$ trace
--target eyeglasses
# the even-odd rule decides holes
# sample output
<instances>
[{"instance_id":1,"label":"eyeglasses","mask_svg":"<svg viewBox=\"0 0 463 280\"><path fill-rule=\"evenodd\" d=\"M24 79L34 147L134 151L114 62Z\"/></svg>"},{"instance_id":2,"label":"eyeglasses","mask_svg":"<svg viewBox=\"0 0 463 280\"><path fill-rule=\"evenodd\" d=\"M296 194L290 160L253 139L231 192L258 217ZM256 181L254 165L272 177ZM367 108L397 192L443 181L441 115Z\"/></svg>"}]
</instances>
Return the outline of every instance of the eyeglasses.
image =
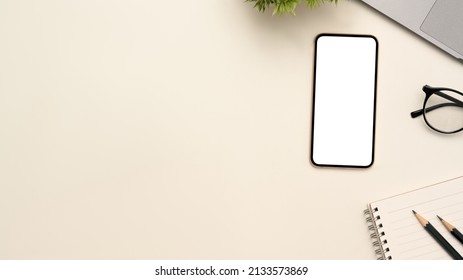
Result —
<instances>
[{"instance_id":1,"label":"eyeglasses","mask_svg":"<svg viewBox=\"0 0 463 280\"><path fill-rule=\"evenodd\" d=\"M411 117L414 118L423 115L426 124L432 129L438 132L448 134L456 133L463 130L463 93L453 89L440 87L433 87L426 85L422 88L425 94L424 104L422 109L411 112Z\"/></svg>"}]
</instances>

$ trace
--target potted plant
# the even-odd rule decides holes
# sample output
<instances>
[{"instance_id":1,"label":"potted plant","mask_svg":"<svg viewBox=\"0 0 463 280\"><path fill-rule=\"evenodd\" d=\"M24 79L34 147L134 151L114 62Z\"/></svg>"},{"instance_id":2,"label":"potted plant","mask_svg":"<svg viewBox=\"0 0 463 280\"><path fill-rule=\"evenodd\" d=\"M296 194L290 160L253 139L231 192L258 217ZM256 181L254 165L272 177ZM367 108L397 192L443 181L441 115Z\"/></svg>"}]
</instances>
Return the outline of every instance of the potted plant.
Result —
<instances>
[{"instance_id":1,"label":"potted plant","mask_svg":"<svg viewBox=\"0 0 463 280\"><path fill-rule=\"evenodd\" d=\"M246 2L253 2L255 3L254 7L258 9L260 12L264 12L268 8L273 8L273 14L295 14L295 9L301 0L246 0ZM309 8L313 8L319 5L324 2L333 2L337 4L338 0L304 0Z\"/></svg>"}]
</instances>

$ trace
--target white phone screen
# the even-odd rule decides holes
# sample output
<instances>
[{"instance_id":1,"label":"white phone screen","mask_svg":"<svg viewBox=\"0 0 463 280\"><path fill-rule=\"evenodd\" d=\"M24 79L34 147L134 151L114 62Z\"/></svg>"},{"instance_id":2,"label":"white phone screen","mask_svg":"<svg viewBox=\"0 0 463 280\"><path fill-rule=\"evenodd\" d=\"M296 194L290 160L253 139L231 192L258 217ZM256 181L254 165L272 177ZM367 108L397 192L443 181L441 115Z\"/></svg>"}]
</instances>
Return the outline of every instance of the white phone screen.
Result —
<instances>
[{"instance_id":1,"label":"white phone screen","mask_svg":"<svg viewBox=\"0 0 463 280\"><path fill-rule=\"evenodd\" d=\"M375 114L377 62L377 53L378 45L377 41L373 36L365 35L348 35L322 34L316 38L315 52L312 133L312 162L319 166L368 167L372 165L374 160Z\"/></svg>"}]
</instances>

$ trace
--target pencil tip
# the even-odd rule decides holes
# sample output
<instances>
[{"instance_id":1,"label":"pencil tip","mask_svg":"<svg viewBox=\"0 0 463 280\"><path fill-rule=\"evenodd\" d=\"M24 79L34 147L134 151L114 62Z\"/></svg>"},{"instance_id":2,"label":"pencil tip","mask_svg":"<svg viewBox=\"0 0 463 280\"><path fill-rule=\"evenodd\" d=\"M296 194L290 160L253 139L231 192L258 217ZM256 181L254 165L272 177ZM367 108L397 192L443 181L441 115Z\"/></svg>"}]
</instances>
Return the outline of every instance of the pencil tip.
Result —
<instances>
[{"instance_id":1,"label":"pencil tip","mask_svg":"<svg viewBox=\"0 0 463 280\"><path fill-rule=\"evenodd\" d=\"M416 214L416 211L412 210L413 213Z\"/></svg>"},{"instance_id":2,"label":"pencil tip","mask_svg":"<svg viewBox=\"0 0 463 280\"><path fill-rule=\"evenodd\" d=\"M439 215L435 215L440 219L438 220L443 221L443 220Z\"/></svg>"}]
</instances>

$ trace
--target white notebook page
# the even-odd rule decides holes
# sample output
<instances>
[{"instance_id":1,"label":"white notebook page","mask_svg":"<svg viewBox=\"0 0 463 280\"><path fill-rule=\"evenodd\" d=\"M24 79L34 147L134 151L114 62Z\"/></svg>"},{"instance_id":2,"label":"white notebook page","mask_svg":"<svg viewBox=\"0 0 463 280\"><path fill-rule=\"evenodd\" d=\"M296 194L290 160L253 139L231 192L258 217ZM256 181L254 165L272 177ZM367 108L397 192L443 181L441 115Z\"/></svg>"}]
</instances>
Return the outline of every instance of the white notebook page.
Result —
<instances>
[{"instance_id":1,"label":"white notebook page","mask_svg":"<svg viewBox=\"0 0 463 280\"><path fill-rule=\"evenodd\" d=\"M402 194L371 203L370 205L371 209L379 209L374 214L375 218L379 215L380 219L376 221L376 226L382 225L379 231L384 233L383 240L387 240L387 244L382 247L389 248L388 254L394 259L451 259L447 252L434 240L418 221L412 212L414 210L430 222L459 253L463 256L463 246L456 238L451 235L438 219L436 215L440 216L462 232L463 230L463 176L457 178Z\"/></svg>"}]
</instances>

